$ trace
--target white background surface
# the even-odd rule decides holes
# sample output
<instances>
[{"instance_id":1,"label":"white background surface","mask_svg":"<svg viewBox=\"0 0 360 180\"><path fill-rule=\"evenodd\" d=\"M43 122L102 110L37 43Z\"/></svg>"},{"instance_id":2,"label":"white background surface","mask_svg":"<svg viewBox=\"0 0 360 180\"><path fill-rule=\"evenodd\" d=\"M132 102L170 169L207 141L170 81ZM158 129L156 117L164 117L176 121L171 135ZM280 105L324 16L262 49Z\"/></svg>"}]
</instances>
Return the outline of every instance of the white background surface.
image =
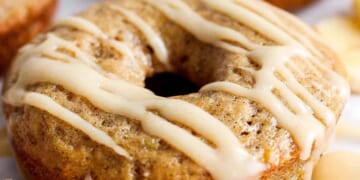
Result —
<instances>
[{"instance_id":1,"label":"white background surface","mask_svg":"<svg viewBox=\"0 0 360 180\"><path fill-rule=\"evenodd\" d=\"M311 24L314 24L320 20L327 17L331 16L335 14L349 14L351 6L351 0L320 0L320 1L300 12L298 14L302 19ZM57 13L56 18L60 18L78 12L98 0L60 0L59 8ZM344 112L343 119L359 126L360 126L360 112L355 112L360 110L360 96L353 96ZM16 169L14 160L10 157L6 158L0 158L0 180L8 178L15 179L13 180L21 179L19 175L16 173ZM350 142L352 141L341 140L343 141L337 141L330 149L330 151L347 150L360 152L360 143ZM4 123L0 117L0 125L1 127Z\"/></svg>"}]
</instances>

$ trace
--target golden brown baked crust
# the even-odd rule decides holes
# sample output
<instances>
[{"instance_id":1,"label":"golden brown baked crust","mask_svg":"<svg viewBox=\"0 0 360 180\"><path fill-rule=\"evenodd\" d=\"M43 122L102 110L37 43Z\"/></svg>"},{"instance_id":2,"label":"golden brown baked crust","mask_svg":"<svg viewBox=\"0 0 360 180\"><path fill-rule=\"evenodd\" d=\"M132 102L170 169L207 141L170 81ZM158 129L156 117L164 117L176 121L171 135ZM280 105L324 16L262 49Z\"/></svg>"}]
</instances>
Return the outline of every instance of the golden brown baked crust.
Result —
<instances>
[{"instance_id":1,"label":"golden brown baked crust","mask_svg":"<svg viewBox=\"0 0 360 180\"><path fill-rule=\"evenodd\" d=\"M23 45L27 43L31 40L38 34L46 29L50 23L54 14L57 4L57 0L1 0L0 3L0 68L0 72L4 71L9 64L19 48Z\"/></svg>"},{"instance_id":2,"label":"golden brown baked crust","mask_svg":"<svg viewBox=\"0 0 360 180\"><path fill-rule=\"evenodd\" d=\"M288 10L297 10L317 0L266 0L269 2L281 8Z\"/></svg>"},{"instance_id":3,"label":"golden brown baked crust","mask_svg":"<svg viewBox=\"0 0 360 180\"><path fill-rule=\"evenodd\" d=\"M127 150L134 160L130 161L120 156L108 148L93 141L83 133L46 112L28 105L17 107L5 105L6 116L11 134L11 139L20 167L29 179L82 179L89 175L94 179L211 179L210 174L185 155L158 138L145 133L138 122L122 116L109 113L97 108L86 99L70 92L59 86L46 83L40 83L27 88L33 92L37 92L47 95L71 111L76 113L98 128L106 132L120 145ZM254 101L222 92L204 92L174 97L187 101L200 107L220 120L232 130L250 153L263 162L269 164L269 169L262 174L262 179L304 179L304 162L299 158L300 150L293 140L290 133L278 125L276 119L263 107ZM248 58L231 53L202 42L173 22L156 9L141 1L112 1L134 11L153 27L163 38L169 51L171 64L177 67L176 72L188 78L200 86L210 81L221 80L226 80L249 86L254 83L250 75L234 67L239 66L246 66L252 68L258 68ZM64 26L55 27L51 31L60 37L76 43L82 50L95 57L98 63L105 69L130 82L141 85L145 77L151 76L155 72L160 72L164 69L157 60L143 35L119 13L103 4L98 4L83 12L81 16L95 23L110 37L121 40L132 49L138 59L138 67L130 70L124 63L117 61L121 56L99 39L87 33ZM326 83L309 69L303 58L291 58L304 74L296 74L297 79L313 94L325 104L339 117L345 102L337 93L330 91L332 85ZM258 44L275 44L271 40L255 32L250 28L235 22L230 18L207 8L199 1L185 0L188 4L200 14L222 25L231 27L242 32ZM332 68L340 74L344 75L344 71L335 54L325 45L309 37L322 54L319 58L324 65ZM301 31L294 22L282 13L278 13L282 20L290 24L288 31ZM311 81L320 85L322 91L309 85ZM143 72L145 76L139 76L137 72ZM41 42L44 37L39 37L37 43ZM6 82L7 87L14 82Z\"/></svg>"}]
</instances>

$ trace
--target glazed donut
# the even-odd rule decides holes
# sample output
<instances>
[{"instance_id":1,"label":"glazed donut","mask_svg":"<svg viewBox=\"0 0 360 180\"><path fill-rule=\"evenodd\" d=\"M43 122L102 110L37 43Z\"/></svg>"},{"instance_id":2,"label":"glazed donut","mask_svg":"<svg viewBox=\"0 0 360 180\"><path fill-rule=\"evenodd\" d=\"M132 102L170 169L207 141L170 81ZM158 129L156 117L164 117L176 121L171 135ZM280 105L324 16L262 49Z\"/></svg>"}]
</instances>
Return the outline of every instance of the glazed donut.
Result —
<instances>
[{"instance_id":1,"label":"glazed donut","mask_svg":"<svg viewBox=\"0 0 360 180\"><path fill-rule=\"evenodd\" d=\"M18 49L22 46L30 41L38 34L46 29L51 21L55 11L57 4L57 0L2 0L0 3L0 72L6 69L10 63L12 59L16 54Z\"/></svg>"},{"instance_id":2,"label":"glazed donut","mask_svg":"<svg viewBox=\"0 0 360 180\"><path fill-rule=\"evenodd\" d=\"M297 10L306 6L315 1L316 0L266 0L269 2L281 8L288 10Z\"/></svg>"},{"instance_id":3,"label":"glazed donut","mask_svg":"<svg viewBox=\"0 0 360 180\"><path fill-rule=\"evenodd\" d=\"M292 16L262 1L230 0L181 0L113 0L97 4L76 16L66 18L57 22L49 32L40 36L32 43L21 49L6 79L4 91L4 101L10 139L19 165L26 177L33 179L221 179L306 179L311 176L312 165L320 156L326 147L349 93L349 87L343 77L344 71L336 56L310 28ZM201 88L198 92L168 97L160 97L144 87L146 78L165 72L177 74L186 78Z\"/></svg>"}]
</instances>

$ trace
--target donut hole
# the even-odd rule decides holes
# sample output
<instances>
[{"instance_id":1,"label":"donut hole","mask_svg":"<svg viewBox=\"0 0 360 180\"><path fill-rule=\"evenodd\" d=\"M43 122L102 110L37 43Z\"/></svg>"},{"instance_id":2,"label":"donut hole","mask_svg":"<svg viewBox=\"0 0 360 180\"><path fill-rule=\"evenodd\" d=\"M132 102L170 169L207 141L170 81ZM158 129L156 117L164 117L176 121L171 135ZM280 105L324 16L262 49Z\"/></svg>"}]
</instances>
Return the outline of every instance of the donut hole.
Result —
<instances>
[{"instance_id":1,"label":"donut hole","mask_svg":"<svg viewBox=\"0 0 360 180\"><path fill-rule=\"evenodd\" d=\"M155 93L156 95L166 97L181 95L183 95L196 92L201 88L195 84L182 76L179 75L174 73L170 73L166 72L167 73L158 73L151 77L148 77L145 81L145 87Z\"/></svg>"}]
</instances>

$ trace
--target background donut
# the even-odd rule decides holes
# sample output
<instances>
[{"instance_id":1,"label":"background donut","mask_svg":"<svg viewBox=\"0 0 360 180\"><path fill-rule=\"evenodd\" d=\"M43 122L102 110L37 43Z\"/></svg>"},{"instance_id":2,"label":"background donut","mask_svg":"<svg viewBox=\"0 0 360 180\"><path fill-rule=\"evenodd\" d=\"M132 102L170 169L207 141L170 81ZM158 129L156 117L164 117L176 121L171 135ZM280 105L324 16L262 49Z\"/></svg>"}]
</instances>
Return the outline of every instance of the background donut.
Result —
<instances>
[{"instance_id":1,"label":"background donut","mask_svg":"<svg viewBox=\"0 0 360 180\"><path fill-rule=\"evenodd\" d=\"M55 11L57 4L57 0L2 0L0 3L0 73L2 73L10 63L17 51L21 46L28 42L39 33L45 30L48 26L51 21Z\"/></svg>"}]
</instances>

